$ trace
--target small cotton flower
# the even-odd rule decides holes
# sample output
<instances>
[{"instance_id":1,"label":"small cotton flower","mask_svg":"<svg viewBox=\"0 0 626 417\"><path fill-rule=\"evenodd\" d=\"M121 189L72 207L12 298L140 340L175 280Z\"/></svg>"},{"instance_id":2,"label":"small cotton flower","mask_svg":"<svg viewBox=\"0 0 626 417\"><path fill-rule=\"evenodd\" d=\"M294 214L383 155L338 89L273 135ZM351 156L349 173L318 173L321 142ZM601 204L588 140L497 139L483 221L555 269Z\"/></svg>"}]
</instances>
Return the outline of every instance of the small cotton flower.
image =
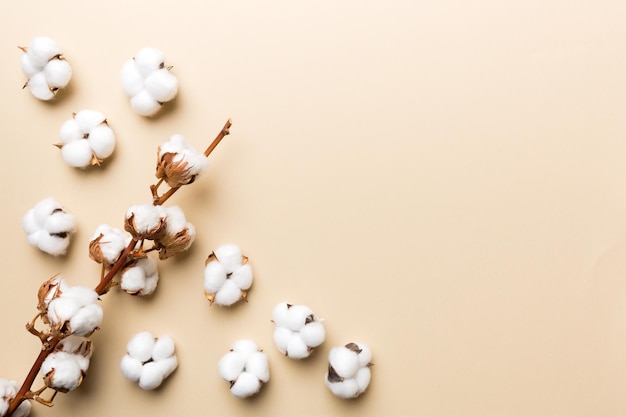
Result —
<instances>
[{"instance_id":1,"label":"small cotton flower","mask_svg":"<svg viewBox=\"0 0 626 417\"><path fill-rule=\"evenodd\" d=\"M236 342L230 351L221 358L218 364L219 373L222 378L230 383L230 391L235 397L242 398L251 396L259 392L263 384L268 382L270 377L267 355L252 341L243 339Z\"/></svg>"},{"instance_id":2,"label":"small cotton flower","mask_svg":"<svg viewBox=\"0 0 626 417\"><path fill-rule=\"evenodd\" d=\"M368 387L371 379L372 353L368 346L362 343L349 343L344 346L334 347L329 351L329 366L324 378L325 384L331 391L335 395L342 398L354 398L362 394Z\"/></svg>"},{"instance_id":3,"label":"small cotton flower","mask_svg":"<svg viewBox=\"0 0 626 417\"><path fill-rule=\"evenodd\" d=\"M182 135L175 135L158 147L157 158L156 177L165 181L169 186L173 188L188 184L194 181L196 176L204 172L208 166L208 158L202 153L198 152L187 144Z\"/></svg>"},{"instance_id":4,"label":"small cotton flower","mask_svg":"<svg viewBox=\"0 0 626 417\"><path fill-rule=\"evenodd\" d=\"M176 254L186 250L191 246L195 239L196 231L194 226L186 220L184 213L179 206L165 207L167 216L166 219L166 229L164 235L159 239L154 241L159 250L159 257L162 261Z\"/></svg>"},{"instance_id":5,"label":"small cotton flower","mask_svg":"<svg viewBox=\"0 0 626 417\"><path fill-rule=\"evenodd\" d=\"M149 332L146 331L135 334L127 344L127 352L122 358L120 365L120 369L123 375L131 381L138 383L139 387L145 390L151 390L156 388L178 367L178 363L175 353L175 348L174 341L168 336L163 336L156 338Z\"/></svg>"},{"instance_id":6,"label":"small cotton flower","mask_svg":"<svg viewBox=\"0 0 626 417\"><path fill-rule=\"evenodd\" d=\"M152 116L159 112L163 104L174 99L178 91L178 80L165 65L165 58L162 52L156 48L146 47L138 51L133 58L128 60L123 64L121 72L121 79L123 90L130 98L131 108L137 113L143 116Z\"/></svg>"},{"instance_id":7,"label":"small cotton flower","mask_svg":"<svg viewBox=\"0 0 626 417\"><path fill-rule=\"evenodd\" d=\"M58 285L53 280L48 294L44 296L42 302L41 295L48 286L51 281L47 281L40 289L40 304L43 304L41 309L46 315L46 322L48 322L53 330L65 335L87 336L94 332L102 322L103 314L102 308L96 303L98 300L98 294L91 288L79 286L68 286L62 278L58 278Z\"/></svg>"},{"instance_id":8,"label":"small cotton flower","mask_svg":"<svg viewBox=\"0 0 626 417\"><path fill-rule=\"evenodd\" d=\"M91 165L99 165L114 152L116 139L114 133L103 114L92 110L83 110L72 115L73 117L62 124L59 134L60 142L54 145L61 149L61 153L64 161L73 167L80 168L84 168Z\"/></svg>"},{"instance_id":9,"label":"small cotton flower","mask_svg":"<svg viewBox=\"0 0 626 417\"><path fill-rule=\"evenodd\" d=\"M17 394L20 387L18 382L16 381L4 379L0 379L0 417L5 416L8 410L10 404ZM31 402L27 400L21 403L13 413L11 417L24 417L28 416L31 410Z\"/></svg>"},{"instance_id":10,"label":"small cotton flower","mask_svg":"<svg viewBox=\"0 0 626 417\"><path fill-rule=\"evenodd\" d=\"M130 295L145 296L152 294L156 288L158 283L159 277L157 266L157 261L150 257L140 258L137 262L127 267L122 271L120 281L120 287Z\"/></svg>"},{"instance_id":11,"label":"small cotton flower","mask_svg":"<svg viewBox=\"0 0 626 417\"><path fill-rule=\"evenodd\" d=\"M145 239L152 240L157 240L162 237L166 230L166 225L167 211L161 206L148 203L147 204L131 206L126 213L124 228L128 232L135 238L139 240Z\"/></svg>"},{"instance_id":12,"label":"small cotton flower","mask_svg":"<svg viewBox=\"0 0 626 417\"><path fill-rule=\"evenodd\" d=\"M310 356L314 349L322 344L325 339L325 329L321 321L308 306L302 305L298 305L282 302L275 307L272 314L272 320L275 326L274 333L274 341L279 351L289 357L295 359L302 359Z\"/></svg>"},{"instance_id":13,"label":"small cotton flower","mask_svg":"<svg viewBox=\"0 0 626 417\"><path fill-rule=\"evenodd\" d=\"M219 247L209 255L205 263L204 278L204 290L205 296L212 305L214 301L217 305L229 306L243 299L247 301L247 292L250 288L252 284L253 278L252 270L246 256L242 255L240 248L236 245L232 244L226 244Z\"/></svg>"},{"instance_id":14,"label":"small cotton flower","mask_svg":"<svg viewBox=\"0 0 626 417\"><path fill-rule=\"evenodd\" d=\"M89 244L89 257L99 263L104 263L108 265L113 265L119 257L131 240L131 236L123 231L105 224L101 224L97 228L93 235Z\"/></svg>"},{"instance_id":15,"label":"small cotton flower","mask_svg":"<svg viewBox=\"0 0 626 417\"><path fill-rule=\"evenodd\" d=\"M59 89L65 88L71 79L72 74L72 70L69 64L64 58L60 49L56 42L48 37L41 36L33 39L28 47L20 47L24 52L21 57L21 70L28 79L24 87L28 86L32 94L37 98L45 101L50 100L55 97Z\"/></svg>"},{"instance_id":16,"label":"small cotton flower","mask_svg":"<svg viewBox=\"0 0 626 417\"><path fill-rule=\"evenodd\" d=\"M62 205L54 199L50 197L39 202L31 209L27 211L22 220L22 225L23 229L28 235L27 239L30 244L45 252L55 256L64 255L70 243L70 235L74 233L76 229L76 221L74 215L65 211Z\"/></svg>"}]
</instances>

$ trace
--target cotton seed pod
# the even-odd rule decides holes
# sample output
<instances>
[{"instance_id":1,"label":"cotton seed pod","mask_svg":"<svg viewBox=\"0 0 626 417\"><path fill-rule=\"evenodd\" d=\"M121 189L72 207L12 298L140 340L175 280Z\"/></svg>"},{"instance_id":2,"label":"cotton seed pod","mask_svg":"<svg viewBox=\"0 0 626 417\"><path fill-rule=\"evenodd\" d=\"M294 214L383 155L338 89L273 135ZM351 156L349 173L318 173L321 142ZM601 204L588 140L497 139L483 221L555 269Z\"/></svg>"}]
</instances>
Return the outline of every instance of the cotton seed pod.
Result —
<instances>
[{"instance_id":1,"label":"cotton seed pod","mask_svg":"<svg viewBox=\"0 0 626 417\"><path fill-rule=\"evenodd\" d=\"M138 260L134 263L123 269L121 273L120 284L120 288L129 294L139 296L146 296L152 294L156 288L158 283L159 277L157 266L157 261L150 257L146 257Z\"/></svg>"},{"instance_id":2,"label":"cotton seed pod","mask_svg":"<svg viewBox=\"0 0 626 417\"><path fill-rule=\"evenodd\" d=\"M124 225L124 229L128 232L135 238L139 240L147 239L150 240L158 240L166 233L166 224L167 212L162 206L158 206L148 203L149 204L136 205L132 206L127 210Z\"/></svg>"},{"instance_id":3,"label":"cotton seed pod","mask_svg":"<svg viewBox=\"0 0 626 417\"><path fill-rule=\"evenodd\" d=\"M208 166L208 158L202 153L198 152L187 144L182 135L173 135L170 139L159 146L157 153L156 178L163 179L172 189L193 182L197 176L204 172Z\"/></svg>"},{"instance_id":4,"label":"cotton seed pod","mask_svg":"<svg viewBox=\"0 0 626 417\"><path fill-rule=\"evenodd\" d=\"M75 355L63 351L51 353L43 362L40 370L44 377L44 383L48 387L64 393L74 390L80 385L85 375L85 373Z\"/></svg>"},{"instance_id":5,"label":"cotton seed pod","mask_svg":"<svg viewBox=\"0 0 626 417\"><path fill-rule=\"evenodd\" d=\"M127 352L122 358L120 365L120 369L123 375L131 381L138 383L139 387L145 390L151 390L157 388L178 366L174 342L169 336L161 336L156 338L149 332L146 331L135 334L127 344Z\"/></svg>"},{"instance_id":6,"label":"cotton seed pod","mask_svg":"<svg viewBox=\"0 0 626 417\"><path fill-rule=\"evenodd\" d=\"M123 65L121 71L121 79L123 91L130 97L131 108L140 115L149 117L157 114L165 103L174 99L178 92L178 80L170 71L171 67L166 67L164 54L156 48L146 47L138 51L133 58L126 61Z\"/></svg>"},{"instance_id":7,"label":"cotton seed pod","mask_svg":"<svg viewBox=\"0 0 626 417\"><path fill-rule=\"evenodd\" d=\"M351 343L341 346L332 348L329 353L329 366L324 378L324 382L334 395L343 398L355 398L362 394L368 387L371 379L372 353L368 346L362 343Z\"/></svg>"},{"instance_id":8,"label":"cotton seed pod","mask_svg":"<svg viewBox=\"0 0 626 417\"><path fill-rule=\"evenodd\" d=\"M218 364L219 373L222 378L230 383L230 390L233 396L243 398L251 396L259 392L263 384L268 382L270 377L267 355L251 340L244 339L234 343L230 351L221 358Z\"/></svg>"},{"instance_id":9,"label":"cotton seed pod","mask_svg":"<svg viewBox=\"0 0 626 417\"><path fill-rule=\"evenodd\" d=\"M96 111L87 109L73 114L72 118L63 123L60 129L59 136L60 141L54 145L61 149L61 153L64 160L69 165L76 168L85 168L88 166L99 165L107 158L112 155L115 147L116 139L113 131L110 127L106 118L103 114Z\"/></svg>"},{"instance_id":10,"label":"cotton seed pod","mask_svg":"<svg viewBox=\"0 0 626 417\"><path fill-rule=\"evenodd\" d=\"M40 313L44 314L43 318L47 320L47 316L44 316L47 312L48 306L51 300L60 296L68 287L65 281L61 276L57 275L49 279L43 283L40 287L38 291L38 303L37 307Z\"/></svg>"},{"instance_id":11,"label":"cotton seed pod","mask_svg":"<svg viewBox=\"0 0 626 417\"><path fill-rule=\"evenodd\" d=\"M71 79L72 75L72 70L69 64L64 58L60 49L56 42L48 37L41 36L33 39L28 47L19 47L23 52L20 61L22 71L28 79L24 87L28 87L31 92L36 98L46 101L53 99L59 90L65 88Z\"/></svg>"},{"instance_id":12,"label":"cotton seed pod","mask_svg":"<svg viewBox=\"0 0 626 417\"><path fill-rule=\"evenodd\" d=\"M65 211L62 205L55 199L48 197L35 205L34 207L27 211L22 220L22 227L27 235L27 240L32 246L36 247L42 251L55 256L65 255L70 244L70 237L76 230L76 221L74 215Z\"/></svg>"},{"instance_id":13,"label":"cotton seed pod","mask_svg":"<svg viewBox=\"0 0 626 417\"><path fill-rule=\"evenodd\" d=\"M179 206L165 207L167 215L166 220L166 230L163 236L154 242L159 249L159 259L164 260L178 253L185 251L191 246L195 239L196 231L194 226L186 220L184 213Z\"/></svg>"},{"instance_id":14,"label":"cotton seed pod","mask_svg":"<svg viewBox=\"0 0 626 417\"><path fill-rule=\"evenodd\" d=\"M253 280L253 273L247 257L243 255L239 247L233 244L226 244L219 247L209 255L205 263L204 278L204 290L205 296L211 305L215 302L217 305L229 306L243 299L247 302L247 295Z\"/></svg>"},{"instance_id":15,"label":"cotton seed pod","mask_svg":"<svg viewBox=\"0 0 626 417\"><path fill-rule=\"evenodd\" d=\"M106 224L102 224L97 227L95 232L92 236L89 245L89 254L90 258L98 263L102 263L109 266L114 264L127 246L131 240L131 236L122 230L112 227Z\"/></svg>"},{"instance_id":16,"label":"cotton seed pod","mask_svg":"<svg viewBox=\"0 0 626 417\"><path fill-rule=\"evenodd\" d=\"M5 416L8 410L10 404L17 394L20 387L19 383L16 381L4 379L0 379L0 417ZM22 402L14 412L13 411L12 417L25 417L29 415L31 410L31 402L27 400Z\"/></svg>"},{"instance_id":17,"label":"cotton seed pod","mask_svg":"<svg viewBox=\"0 0 626 417\"><path fill-rule=\"evenodd\" d=\"M285 302L281 302L274 309L272 315L272 320L275 326L273 335L276 346L280 352L293 359L303 359L309 357L316 347L320 346L325 341L325 329L322 322L308 306L302 305L297 305Z\"/></svg>"},{"instance_id":18,"label":"cotton seed pod","mask_svg":"<svg viewBox=\"0 0 626 417\"><path fill-rule=\"evenodd\" d=\"M103 314L102 308L96 303L98 300L98 294L91 288L79 286L65 286L63 291L58 291L54 297L48 302L46 309L46 315L47 319L53 331L66 335L87 336L97 330L102 322Z\"/></svg>"}]
</instances>

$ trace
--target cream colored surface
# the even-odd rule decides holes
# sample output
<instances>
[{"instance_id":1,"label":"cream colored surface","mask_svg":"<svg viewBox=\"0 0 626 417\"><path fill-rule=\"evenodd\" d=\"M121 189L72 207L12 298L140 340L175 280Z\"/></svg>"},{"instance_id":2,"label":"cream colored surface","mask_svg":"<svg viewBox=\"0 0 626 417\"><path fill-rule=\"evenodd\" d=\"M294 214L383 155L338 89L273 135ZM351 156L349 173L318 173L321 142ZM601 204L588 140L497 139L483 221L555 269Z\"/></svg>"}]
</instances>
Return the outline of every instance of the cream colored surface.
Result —
<instances>
[{"instance_id":1,"label":"cream colored surface","mask_svg":"<svg viewBox=\"0 0 626 417\"><path fill-rule=\"evenodd\" d=\"M626 412L626 121L626 3L622 1L287 1L2 1L0 5L0 107L3 156L0 166L2 203L0 306L0 377L22 380L39 350L38 342L23 327L34 314L39 283L60 272L73 284L95 286L100 267L87 258L87 244L98 223L120 226L127 206L149 201L157 145L179 132L196 148L205 148L229 116L233 119L232 133L211 156L211 171L170 200L182 207L199 232L191 252L161 264L161 282L154 297L139 300L114 291L103 298L105 321L93 338L96 351L89 374L78 391L58 397L52 410L35 404L36 416L212 415L217 416L568 416L623 416ZM121 64L143 46L162 48L181 85L177 101L153 121L133 114L120 87ZM66 166L54 144L61 122L85 107L106 113L119 141L114 156L99 169L77 170ZM256 275L249 303L231 308L209 307L202 294L203 261L213 248L225 242L237 242L250 258ZM142 330L169 334L175 339L181 366L159 390L146 393L124 379L117 366L131 335ZM20 71L18 48L39 34L57 39L75 72L71 85L54 103L41 103L20 87L26 81ZM272 343L271 309L282 300L307 304L325 319L328 340L313 357L299 363L281 356ZM79 228L67 257L55 259L29 246L21 227L22 214L47 195L55 197L78 217ZM259 396L246 402L233 398L217 371L217 362L235 339L252 337L269 355L272 379ZM355 340L369 344L374 352L373 380L367 394L353 402L335 399L322 383L329 347Z\"/></svg>"}]
</instances>

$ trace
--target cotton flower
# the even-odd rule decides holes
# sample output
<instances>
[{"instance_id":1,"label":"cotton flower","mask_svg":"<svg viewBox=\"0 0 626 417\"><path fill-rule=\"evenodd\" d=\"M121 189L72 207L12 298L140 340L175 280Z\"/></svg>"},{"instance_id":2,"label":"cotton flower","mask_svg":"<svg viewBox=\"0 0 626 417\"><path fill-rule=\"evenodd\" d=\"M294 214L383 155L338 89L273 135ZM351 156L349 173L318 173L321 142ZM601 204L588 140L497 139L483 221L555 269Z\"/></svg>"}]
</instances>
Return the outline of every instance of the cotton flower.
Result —
<instances>
[{"instance_id":1,"label":"cotton flower","mask_svg":"<svg viewBox=\"0 0 626 417\"><path fill-rule=\"evenodd\" d=\"M138 260L122 271L120 281L120 286L123 290L132 295L145 296L152 294L156 288L158 283L159 277L157 266L157 261L150 257L146 257Z\"/></svg>"},{"instance_id":2,"label":"cotton flower","mask_svg":"<svg viewBox=\"0 0 626 417\"><path fill-rule=\"evenodd\" d=\"M195 239L196 231L194 226L186 220L184 213L179 206L165 207L167 216L166 219L166 227L164 235L159 239L154 241L159 250L159 257L162 261L176 254L186 250L191 246Z\"/></svg>"},{"instance_id":3,"label":"cotton flower","mask_svg":"<svg viewBox=\"0 0 626 417\"><path fill-rule=\"evenodd\" d=\"M270 376L267 356L253 341L244 339L235 342L231 350L222 357L218 363L219 373L222 378L230 383L230 391L235 397L242 398L251 396L259 392L263 384L268 382Z\"/></svg>"},{"instance_id":4,"label":"cotton flower","mask_svg":"<svg viewBox=\"0 0 626 417\"><path fill-rule=\"evenodd\" d=\"M97 228L91 239L89 246L89 257L99 263L104 263L108 265L113 265L119 257L131 240L131 236L119 229L110 226L106 224L100 224Z\"/></svg>"},{"instance_id":5,"label":"cotton flower","mask_svg":"<svg viewBox=\"0 0 626 417\"><path fill-rule=\"evenodd\" d=\"M20 47L24 52L21 57L21 70L28 79L24 87L28 86L31 92L36 98L46 101L55 97L59 89L66 87L70 80L72 75L72 71L70 66L63 56L59 47L55 41L47 37L41 36L33 39L28 47Z\"/></svg>"},{"instance_id":6,"label":"cotton flower","mask_svg":"<svg viewBox=\"0 0 626 417\"><path fill-rule=\"evenodd\" d=\"M148 203L147 204L131 206L126 213L124 228L128 232L135 238L140 239L157 240L163 236L166 231L166 225L167 211L161 206Z\"/></svg>"},{"instance_id":7,"label":"cotton flower","mask_svg":"<svg viewBox=\"0 0 626 417\"><path fill-rule=\"evenodd\" d=\"M77 388L81 383L88 370L92 351L92 346L90 341L84 338L75 336L71 336L62 340L56 347L54 352L47 356L42 365L40 370L44 377L44 383L49 387L61 392L68 392Z\"/></svg>"},{"instance_id":8,"label":"cotton flower","mask_svg":"<svg viewBox=\"0 0 626 417\"><path fill-rule=\"evenodd\" d=\"M49 197L39 202L31 209L27 211L22 220L22 225L23 229L28 235L27 239L30 244L49 254L56 256L65 254L70 243L70 235L76 230L76 221L74 217L71 213L66 212L61 204L53 198Z\"/></svg>"},{"instance_id":9,"label":"cotton flower","mask_svg":"<svg viewBox=\"0 0 626 417\"><path fill-rule=\"evenodd\" d=\"M279 351L289 357L295 359L302 359L310 356L314 349L323 343L325 339L325 329L321 321L308 306L302 305L298 305L282 302L275 307L272 314L272 320L275 326L273 337L276 345Z\"/></svg>"},{"instance_id":10,"label":"cotton flower","mask_svg":"<svg viewBox=\"0 0 626 417\"><path fill-rule=\"evenodd\" d=\"M149 332L146 331L135 334L127 344L127 352L123 357L120 363L120 368L123 375L131 381L138 383L139 387L145 390L151 390L157 388L178 366L174 342L169 336L163 336L156 338Z\"/></svg>"},{"instance_id":11,"label":"cotton flower","mask_svg":"<svg viewBox=\"0 0 626 417\"><path fill-rule=\"evenodd\" d=\"M4 379L0 379L0 417L5 416L8 410L10 402L14 399L18 392L20 387L18 382L16 381ZM11 417L24 417L28 416L31 410L31 405L30 401L23 401L13 413Z\"/></svg>"},{"instance_id":12,"label":"cotton flower","mask_svg":"<svg viewBox=\"0 0 626 417\"><path fill-rule=\"evenodd\" d=\"M164 103L174 99L178 91L178 80L170 71L171 67L166 67L164 54L156 48L147 47L139 50L133 58L126 61L121 69L121 78L123 90L130 98L131 108L137 113L143 116L153 116L159 111Z\"/></svg>"},{"instance_id":13,"label":"cotton flower","mask_svg":"<svg viewBox=\"0 0 626 417\"><path fill-rule=\"evenodd\" d=\"M73 114L73 117L62 124L59 134L60 142L54 145L61 149L62 156L66 163L73 167L80 168L84 168L90 165L99 165L114 152L116 139L114 133L103 114L93 110L83 110Z\"/></svg>"},{"instance_id":14,"label":"cotton flower","mask_svg":"<svg viewBox=\"0 0 626 417\"><path fill-rule=\"evenodd\" d=\"M208 159L204 154L199 152L187 145L182 135L175 135L158 147L157 158L156 177L163 180L172 188L187 184L193 182L196 176L204 172L208 166Z\"/></svg>"},{"instance_id":15,"label":"cotton flower","mask_svg":"<svg viewBox=\"0 0 626 417\"><path fill-rule=\"evenodd\" d=\"M364 343L349 343L344 346L334 347L329 351L329 367L324 379L325 383L334 395L343 398L355 398L364 392L370 383L371 375L370 367L372 366L372 352Z\"/></svg>"},{"instance_id":16,"label":"cotton flower","mask_svg":"<svg viewBox=\"0 0 626 417\"><path fill-rule=\"evenodd\" d=\"M229 306L243 299L247 301L247 292L252 285L253 277L252 270L246 256L242 255L240 248L236 245L232 244L226 244L219 247L209 255L205 263L204 278L204 290L206 298L209 300L210 304L217 303L218 305Z\"/></svg>"},{"instance_id":17,"label":"cotton flower","mask_svg":"<svg viewBox=\"0 0 626 417\"><path fill-rule=\"evenodd\" d=\"M65 335L88 336L96 330L102 322L103 314L102 308L96 303L99 299L98 293L89 287L67 285L62 278L59 278L59 285L53 290L53 294L45 306L46 316L46 320L54 331L58 332Z\"/></svg>"}]
</instances>

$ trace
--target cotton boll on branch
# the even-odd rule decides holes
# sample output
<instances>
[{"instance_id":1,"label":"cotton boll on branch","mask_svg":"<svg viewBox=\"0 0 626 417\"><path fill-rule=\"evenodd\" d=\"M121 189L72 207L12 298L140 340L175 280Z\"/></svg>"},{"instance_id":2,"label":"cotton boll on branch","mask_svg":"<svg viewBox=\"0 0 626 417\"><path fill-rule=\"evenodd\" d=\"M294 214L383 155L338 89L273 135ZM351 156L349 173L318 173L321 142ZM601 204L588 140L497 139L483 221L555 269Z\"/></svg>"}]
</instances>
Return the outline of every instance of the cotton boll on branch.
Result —
<instances>
[{"instance_id":1,"label":"cotton boll on branch","mask_svg":"<svg viewBox=\"0 0 626 417\"><path fill-rule=\"evenodd\" d=\"M160 50L150 47L146 47L139 50L132 59L127 60L123 65L121 71L121 81L123 90L130 99L131 108L139 115L149 117L156 115L165 103L172 101L178 93L178 79L170 72L171 68L165 65L165 56Z\"/></svg>"},{"instance_id":2,"label":"cotton boll on branch","mask_svg":"<svg viewBox=\"0 0 626 417\"><path fill-rule=\"evenodd\" d=\"M32 94L37 98L41 100L46 101L53 99L59 90L65 88L71 80L72 74L72 69L68 62L65 60L59 47L54 40L44 36L40 36L33 39L30 43L28 47L19 47L24 52L20 60L20 64L22 71L27 78L27 81L24 87L28 87Z\"/></svg>"},{"instance_id":3,"label":"cotton boll on branch","mask_svg":"<svg viewBox=\"0 0 626 417\"><path fill-rule=\"evenodd\" d=\"M76 221L74 215L67 212L59 202L52 198L48 197L38 203L31 209L27 211L22 220L22 228L28 236L27 240L32 245L45 252L55 256L65 255L70 243L70 237L76 230Z\"/></svg>"}]
</instances>

